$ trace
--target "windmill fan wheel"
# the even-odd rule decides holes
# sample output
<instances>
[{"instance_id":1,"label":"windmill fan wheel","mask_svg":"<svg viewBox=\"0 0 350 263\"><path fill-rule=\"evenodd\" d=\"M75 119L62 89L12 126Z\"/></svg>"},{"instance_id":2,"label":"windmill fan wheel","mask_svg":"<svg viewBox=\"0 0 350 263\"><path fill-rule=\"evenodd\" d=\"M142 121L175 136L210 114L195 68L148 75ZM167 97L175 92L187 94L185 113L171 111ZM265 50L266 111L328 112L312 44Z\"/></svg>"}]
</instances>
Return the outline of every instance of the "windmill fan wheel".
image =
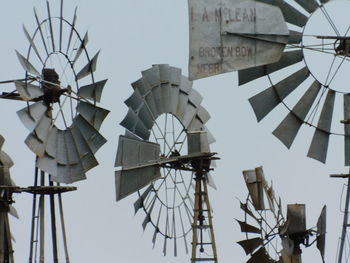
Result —
<instances>
[{"instance_id":1,"label":"windmill fan wheel","mask_svg":"<svg viewBox=\"0 0 350 263\"><path fill-rule=\"evenodd\" d=\"M194 166L188 158L188 149L187 144L189 132L206 131L205 135L209 143L215 142L205 126L210 117L207 111L201 106L202 98L200 94L192 88L192 83L185 77L181 75L181 70L162 63L142 72L142 77L131 85L135 91L125 102L129 109L121 124L126 130L125 136L120 136L115 166L121 166L121 170L116 171L116 181L117 201L137 191L138 197L134 205L135 213L141 208L146 215L142 225L144 230L147 225L152 225L154 229L152 241L155 246L158 235L163 237L162 245L164 256L169 246L173 247L176 256L180 241L188 252L187 235L191 232L192 228L194 201ZM169 245L170 241L174 244Z\"/></svg>"},{"instance_id":2,"label":"windmill fan wheel","mask_svg":"<svg viewBox=\"0 0 350 263\"><path fill-rule=\"evenodd\" d=\"M26 57L16 51L19 62L25 70L25 78L14 82L20 99L27 102L27 106L18 112L19 117L25 126L29 129L30 133L25 141L28 146L37 156L36 166L51 175L51 180L60 183L71 183L86 178L85 173L98 164L94 154L106 141L99 132L102 122L107 115L108 111L95 105L100 101L103 89L107 80L95 81L94 73L96 69L97 60L99 52L91 59L87 51L88 37L87 32L82 38L76 29L77 11L76 8L71 22L63 17L63 1L60 1L59 16L53 16L48 1L46 8L47 14L45 19L41 20L35 8L34 13L36 23L34 32L30 34L24 25L23 30L29 45Z\"/></svg>"},{"instance_id":3,"label":"windmill fan wheel","mask_svg":"<svg viewBox=\"0 0 350 263\"><path fill-rule=\"evenodd\" d=\"M315 130L311 140L307 155L323 163L326 162L331 135L339 135L345 137L345 165L350 165L350 130L347 124L350 118L350 99L347 87L348 80L350 47L350 26L345 23L349 6L348 2L344 1L314 0L302 1L298 0L290 1L274 1L257 0L274 5L280 8L289 27L289 40L284 52L278 62L241 70L239 72L239 84L242 85L266 76L271 86L248 99L259 122L280 105L287 110L287 114L277 127L273 133L286 147L290 148L303 124L313 127Z\"/></svg>"}]
</instances>

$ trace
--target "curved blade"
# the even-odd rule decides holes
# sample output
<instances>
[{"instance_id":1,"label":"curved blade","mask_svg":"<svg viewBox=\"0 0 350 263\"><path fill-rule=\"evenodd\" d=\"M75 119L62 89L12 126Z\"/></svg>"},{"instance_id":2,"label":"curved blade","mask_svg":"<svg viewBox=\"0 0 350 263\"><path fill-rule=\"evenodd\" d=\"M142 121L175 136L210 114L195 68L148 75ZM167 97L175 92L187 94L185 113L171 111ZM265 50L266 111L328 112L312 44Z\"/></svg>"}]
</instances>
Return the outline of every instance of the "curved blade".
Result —
<instances>
[{"instance_id":1,"label":"curved blade","mask_svg":"<svg viewBox=\"0 0 350 263\"><path fill-rule=\"evenodd\" d=\"M80 87L80 89L78 91L78 96L88 99L92 101L100 102L102 94L103 89L107 81L107 79L100 81L87 85Z\"/></svg>"},{"instance_id":2,"label":"curved blade","mask_svg":"<svg viewBox=\"0 0 350 263\"><path fill-rule=\"evenodd\" d=\"M39 86L37 86L27 83L20 81L15 81L15 87L22 99L28 101L38 97L43 96L44 93L43 92Z\"/></svg>"},{"instance_id":3,"label":"curved blade","mask_svg":"<svg viewBox=\"0 0 350 263\"><path fill-rule=\"evenodd\" d=\"M264 201L263 178L261 178L261 174L257 174L255 170L246 170L242 172L252 201L253 205L256 210L264 210L265 208Z\"/></svg>"},{"instance_id":4,"label":"curved blade","mask_svg":"<svg viewBox=\"0 0 350 263\"><path fill-rule=\"evenodd\" d=\"M269 88L250 98L249 101L254 111L258 121L260 121L271 111L285 98L292 92L306 79L307 79L310 74L309 70L305 67L300 70L276 84L276 85Z\"/></svg>"},{"instance_id":5,"label":"curved blade","mask_svg":"<svg viewBox=\"0 0 350 263\"><path fill-rule=\"evenodd\" d=\"M248 233L254 233L261 234L261 230L260 229L256 227L246 223L247 222L240 221L236 219L235 220L239 223L241 230L241 232Z\"/></svg>"},{"instance_id":6,"label":"curved blade","mask_svg":"<svg viewBox=\"0 0 350 263\"><path fill-rule=\"evenodd\" d=\"M95 105L81 101L80 101L77 107L77 110L84 118L86 120L97 130L99 130L102 124L102 123L109 113L109 111L105 109L98 107Z\"/></svg>"},{"instance_id":7,"label":"curved blade","mask_svg":"<svg viewBox=\"0 0 350 263\"><path fill-rule=\"evenodd\" d=\"M302 6L307 12L312 13L319 7L319 4L315 1L317 0L295 0L298 4Z\"/></svg>"},{"instance_id":8,"label":"curved blade","mask_svg":"<svg viewBox=\"0 0 350 263\"><path fill-rule=\"evenodd\" d=\"M255 252L247 262L248 263L277 263L272 259L271 259L266 250L265 247L261 247L258 251Z\"/></svg>"},{"instance_id":9,"label":"curved blade","mask_svg":"<svg viewBox=\"0 0 350 263\"><path fill-rule=\"evenodd\" d=\"M21 121L27 129L31 132L33 131L36 126L37 122L41 119L42 115L47 111L47 106L42 102L37 102L27 107L26 107L19 111L17 113Z\"/></svg>"},{"instance_id":10,"label":"curved blade","mask_svg":"<svg viewBox=\"0 0 350 263\"><path fill-rule=\"evenodd\" d=\"M308 18L292 6L287 3L283 0L257 0L257 1L269 4L272 4L276 6L280 7L281 10L286 21L287 22L297 26L302 27L307 23Z\"/></svg>"},{"instance_id":11,"label":"curved blade","mask_svg":"<svg viewBox=\"0 0 350 263\"><path fill-rule=\"evenodd\" d=\"M134 205L135 215L139 209L143 207L143 203L146 198L153 188L152 184L151 186L150 184L144 192L143 192L141 196L139 196L139 197L134 204Z\"/></svg>"},{"instance_id":12,"label":"curved blade","mask_svg":"<svg viewBox=\"0 0 350 263\"><path fill-rule=\"evenodd\" d=\"M281 57L279 61L271 64L245 69L238 71L239 81L239 85L242 85L249 82L277 71L302 61L303 57L303 51L301 50L295 50L297 51L284 52Z\"/></svg>"},{"instance_id":13,"label":"curved blade","mask_svg":"<svg viewBox=\"0 0 350 263\"><path fill-rule=\"evenodd\" d=\"M290 30L289 32L289 36L288 43L291 44L297 44L301 42L303 36L301 32Z\"/></svg>"},{"instance_id":14,"label":"curved blade","mask_svg":"<svg viewBox=\"0 0 350 263\"><path fill-rule=\"evenodd\" d=\"M259 223L259 219L256 217L254 215L249 209L246 203L244 203L240 202L240 207L243 211L254 219Z\"/></svg>"},{"instance_id":15,"label":"curved blade","mask_svg":"<svg viewBox=\"0 0 350 263\"><path fill-rule=\"evenodd\" d=\"M85 77L94 72L95 72L97 63L98 56L100 52L99 50L96 55L89 61L87 65L84 66L81 70L76 76L76 80L79 80Z\"/></svg>"},{"instance_id":16,"label":"curved blade","mask_svg":"<svg viewBox=\"0 0 350 263\"><path fill-rule=\"evenodd\" d=\"M263 245L263 240L260 238L253 238L251 239L244 240L237 242L243 249L244 249L246 254L251 254L259 247Z\"/></svg>"},{"instance_id":17,"label":"curved blade","mask_svg":"<svg viewBox=\"0 0 350 263\"><path fill-rule=\"evenodd\" d=\"M18 59L20 63L26 72L33 74L35 76L40 76L40 74L32 64L23 56L16 50L16 52L15 50Z\"/></svg>"},{"instance_id":18,"label":"curved blade","mask_svg":"<svg viewBox=\"0 0 350 263\"><path fill-rule=\"evenodd\" d=\"M135 134L141 138L145 139L143 140L148 140L149 136L150 136L150 132L148 128L146 126L139 118L135 112L131 109L129 108L127 115L125 117L120 124L122 126Z\"/></svg>"},{"instance_id":19,"label":"curved blade","mask_svg":"<svg viewBox=\"0 0 350 263\"><path fill-rule=\"evenodd\" d=\"M89 147L93 153L97 153L96 152L101 146L105 144L107 140L91 125L82 117L79 114L74 120L72 125L72 129L73 127L77 127L80 131L85 140L89 146Z\"/></svg>"},{"instance_id":20,"label":"curved blade","mask_svg":"<svg viewBox=\"0 0 350 263\"><path fill-rule=\"evenodd\" d=\"M39 53L37 48L34 42L24 25L23 26L23 30L26 37L30 44L30 45L33 49L39 59L44 66L44 62L40 55L40 53Z\"/></svg>"},{"instance_id":21,"label":"curved blade","mask_svg":"<svg viewBox=\"0 0 350 263\"><path fill-rule=\"evenodd\" d=\"M86 172L98 165L98 163L92 151L80 131L76 126L75 126L71 128L71 133L72 131L73 138L77 147L78 155L79 153L79 158L82 164L84 171Z\"/></svg>"},{"instance_id":22,"label":"curved blade","mask_svg":"<svg viewBox=\"0 0 350 263\"><path fill-rule=\"evenodd\" d=\"M72 62L73 62L73 65L77 62L81 54L84 50L85 49L88 42L88 32L86 32L82 41L80 45Z\"/></svg>"},{"instance_id":23,"label":"curved blade","mask_svg":"<svg viewBox=\"0 0 350 263\"><path fill-rule=\"evenodd\" d=\"M328 146L331 126L333 113L335 98L335 91L329 90L323 107L321 113L317 128L316 128L309 150L307 156L315 159L323 163L325 163L327 155Z\"/></svg>"},{"instance_id":24,"label":"curved blade","mask_svg":"<svg viewBox=\"0 0 350 263\"><path fill-rule=\"evenodd\" d=\"M290 148L298 132L313 104L321 88L321 84L319 82L315 81L305 93L292 110L272 133L288 148Z\"/></svg>"},{"instance_id":25,"label":"curved blade","mask_svg":"<svg viewBox=\"0 0 350 263\"><path fill-rule=\"evenodd\" d=\"M317 247L319 250L320 251L323 262L324 262L325 251L326 233L326 217L327 209L326 204L323 208L321 213L318 219L317 226Z\"/></svg>"}]
</instances>

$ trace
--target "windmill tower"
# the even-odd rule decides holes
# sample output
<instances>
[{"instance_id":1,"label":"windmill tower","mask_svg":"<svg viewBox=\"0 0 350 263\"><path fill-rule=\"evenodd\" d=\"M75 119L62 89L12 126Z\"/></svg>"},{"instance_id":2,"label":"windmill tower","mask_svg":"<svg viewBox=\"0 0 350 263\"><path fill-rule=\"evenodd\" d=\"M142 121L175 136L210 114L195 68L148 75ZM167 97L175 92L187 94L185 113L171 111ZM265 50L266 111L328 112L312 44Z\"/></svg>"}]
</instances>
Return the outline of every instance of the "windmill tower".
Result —
<instances>
[{"instance_id":1,"label":"windmill tower","mask_svg":"<svg viewBox=\"0 0 350 263\"><path fill-rule=\"evenodd\" d=\"M175 257L182 242L186 253L188 253L188 234L193 233L191 262L205 261L212 262L218 262L209 196L207 185L212 183L212 179L209 173L215 153L210 152L209 144L213 143L214 139L204 124L210 119L209 113L201 106L202 96L192 88L192 82L182 75L180 69L163 64L155 66L142 72L142 78L131 84L135 92L124 102L129 108L127 115L120 124L127 129L125 135L119 137L119 142L115 166L122 168L115 173L116 183L116 197L118 201L137 191L139 197L134 204L135 213L141 208L146 215L142 225L144 230L148 224L154 227L152 242L154 247L158 236L163 236L163 254L166 255L171 241Z\"/></svg>"},{"instance_id":2,"label":"windmill tower","mask_svg":"<svg viewBox=\"0 0 350 263\"><path fill-rule=\"evenodd\" d=\"M49 1L46 2L46 14L42 20L34 7L35 27L34 33L29 33L24 25L23 30L28 42L28 49L25 56L16 50L17 57L25 72L24 77L14 80L4 81L0 84L14 83L15 91L1 93L1 99L19 100L25 102L26 106L17 113L24 126L29 129L29 134L25 141L26 144L35 155L35 170L33 186L25 188L11 188L9 192L25 192L33 194L32 216L29 258L29 262L42 262L46 261L47 244L46 240L48 227L45 221L46 205L46 196L49 200L49 205L51 246L53 262L59 262L59 254L63 254L66 261L69 262L69 257L63 209L62 193L76 190L76 187L60 185L69 184L86 179L86 172L98 165L94 154L107 141L99 132L102 122L109 112L97 105L101 98L102 91L107 80L96 81L94 76L99 52L91 58L87 50L88 38L87 32L82 38L76 27L77 9L75 9L72 20L66 19L64 15L64 1L60 0L58 4L58 14L54 15ZM63 253L59 252L58 240L62 240ZM60 231L62 238L57 238Z\"/></svg>"}]
</instances>

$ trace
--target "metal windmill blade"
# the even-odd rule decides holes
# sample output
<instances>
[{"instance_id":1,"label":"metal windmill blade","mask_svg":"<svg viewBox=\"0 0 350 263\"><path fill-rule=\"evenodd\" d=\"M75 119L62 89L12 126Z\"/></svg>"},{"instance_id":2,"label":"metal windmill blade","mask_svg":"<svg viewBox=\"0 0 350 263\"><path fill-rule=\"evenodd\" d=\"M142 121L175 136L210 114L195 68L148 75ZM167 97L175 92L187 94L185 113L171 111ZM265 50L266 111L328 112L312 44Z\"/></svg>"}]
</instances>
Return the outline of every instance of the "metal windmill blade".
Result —
<instances>
[{"instance_id":1,"label":"metal windmill blade","mask_svg":"<svg viewBox=\"0 0 350 263\"><path fill-rule=\"evenodd\" d=\"M12 192L11 188L15 187L15 185L11 178L9 169L13 166L13 162L9 156L1 149L5 140L0 134L0 230L0 262L14 262L14 258L12 244L12 237L10 229L9 219L8 215L10 214L18 219L18 215L16 209L12 206L13 202L12 196Z\"/></svg>"},{"instance_id":2,"label":"metal windmill blade","mask_svg":"<svg viewBox=\"0 0 350 263\"><path fill-rule=\"evenodd\" d=\"M331 135L340 135L345 137L345 166L350 163L350 155L347 150L349 141L347 131L343 132L343 128L339 121L348 119L348 107L347 91L342 88L347 79L347 69L349 50L347 46L350 36L348 31L342 32L343 21L340 14L333 11L336 5L341 5L340 1L309 1L302 1L296 0L292 1L258 0L260 2L272 5L280 9L287 24L290 32L289 40L285 47L285 51L277 61L239 70L239 86L251 82L258 83L257 79L267 76L271 86L249 99L251 105L258 121L262 120L280 105L285 106L289 112L272 133L288 148L292 147L303 124L314 128L315 132L310 144L307 156L324 163L326 162L328 150L331 143ZM343 99L344 103L338 103ZM312 25L323 25L318 27ZM339 113L345 112L343 116Z\"/></svg>"},{"instance_id":3,"label":"metal windmill blade","mask_svg":"<svg viewBox=\"0 0 350 263\"><path fill-rule=\"evenodd\" d=\"M134 205L136 214L141 207L146 214L142 225L144 230L149 224L155 228L152 240L154 246L160 241L163 249L165 255L170 247L176 256L181 242L188 253L188 234L192 232L192 224L196 223L194 209L197 201L192 199L195 188L194 179L201 174L201 178L206 178L208 171L212 169L210 163L214 154L210 151L209 144L215 141L205 126L210 117L209 113L201 106L202 96L192 88L192 82L182 75L180 69L165 64L155 65L142 72L142 77L131 85L135 91L125 102L129 109L126 116L120 124L127 129L125 135L119 137L119 141L115 165L121 168L115 172L116 182L116 197L118 201L138 191L138 198ZM201 179L205 182L202 189L206 188L208 179ZM161 241L156 239L160 237L164 239ZM192 243L200 243L197 239Z\"/></svg>"},{"instance_id":4,"label":"metal windmill blade","mask_svg":"<svg viewBox=\"0 0 350 263\"><path fill-rule=\"evenodd\" d=\"M107 141L99 132L102 123L110 111L97 106L101 99L102 92L107 80L95 81L94 73L96 69L99 52L91 59L87 50L88 40L88 33L84 37L80 36L76 27L76 9L72 21L63 17L63 0L60 0L60 14L53 17L49 1L46 5L47 17L40 19L34 8L36 28L31 35L24 25L23 30L29 46L26 57L16 50L18 60L25 71L24 79L13 81L17 92L3 93L2 98L21 100L28 102L26 107L18 111L18 115L23 124L29 129L30 133L25 141L28 146L37 156L36 167L51 175L51 180L60 183L72 183L86 178L86 172L98 165L95 155L96 151Z\"/></svg>"},{"instance_id":5,"label":"metal windmill blade","mask_svg":"<svg viewBox=\"0 0 350 263\"><path fill-rule=\"evenodd\" d=\"M317 230L312 229L307 229L306 224L305 204L289 204L287 207L287 218L283 217L281 202L276 197L271 187L266 182L263 172L262 167L259 167L254 170L249 170L243 171L243 175L246 182L249 194L246 203L241 203L241 208L245 214L245 221L235 220L240 224L241 232L246 234L246 239L241 241L237 242L251 258L246 262L291 262L302 263L300 244L308 247L317 241L317 247L320 251L324 262L326 223L326 208L324 207L318 220L317 225ZM268 200L270 208L264 209L262 205L265 199ZM310 241L310 237L316 235L315 241Z\"/></svg>"}]
</instances>

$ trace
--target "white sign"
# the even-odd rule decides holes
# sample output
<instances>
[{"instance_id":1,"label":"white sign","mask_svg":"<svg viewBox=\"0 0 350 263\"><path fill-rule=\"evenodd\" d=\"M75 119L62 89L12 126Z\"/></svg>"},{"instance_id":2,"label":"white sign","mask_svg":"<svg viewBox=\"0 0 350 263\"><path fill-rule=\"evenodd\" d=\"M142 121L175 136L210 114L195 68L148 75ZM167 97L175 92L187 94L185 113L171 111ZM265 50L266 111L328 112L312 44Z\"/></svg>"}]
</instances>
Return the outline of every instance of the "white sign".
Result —
<instances>
[{"instance_id":1,"label":"white sign","mask_svg":"<svg viewBox=\"0 0 350 263\"><path fill-rule=\"evenodd\" d=\"M189 78L193 80L219 74L277 62L280 58L289 37L289 31L281 11L278 7L258 2L247 0L188 0L189 7L190 43L189 74Z\"/></svg>"}]
</instances>

